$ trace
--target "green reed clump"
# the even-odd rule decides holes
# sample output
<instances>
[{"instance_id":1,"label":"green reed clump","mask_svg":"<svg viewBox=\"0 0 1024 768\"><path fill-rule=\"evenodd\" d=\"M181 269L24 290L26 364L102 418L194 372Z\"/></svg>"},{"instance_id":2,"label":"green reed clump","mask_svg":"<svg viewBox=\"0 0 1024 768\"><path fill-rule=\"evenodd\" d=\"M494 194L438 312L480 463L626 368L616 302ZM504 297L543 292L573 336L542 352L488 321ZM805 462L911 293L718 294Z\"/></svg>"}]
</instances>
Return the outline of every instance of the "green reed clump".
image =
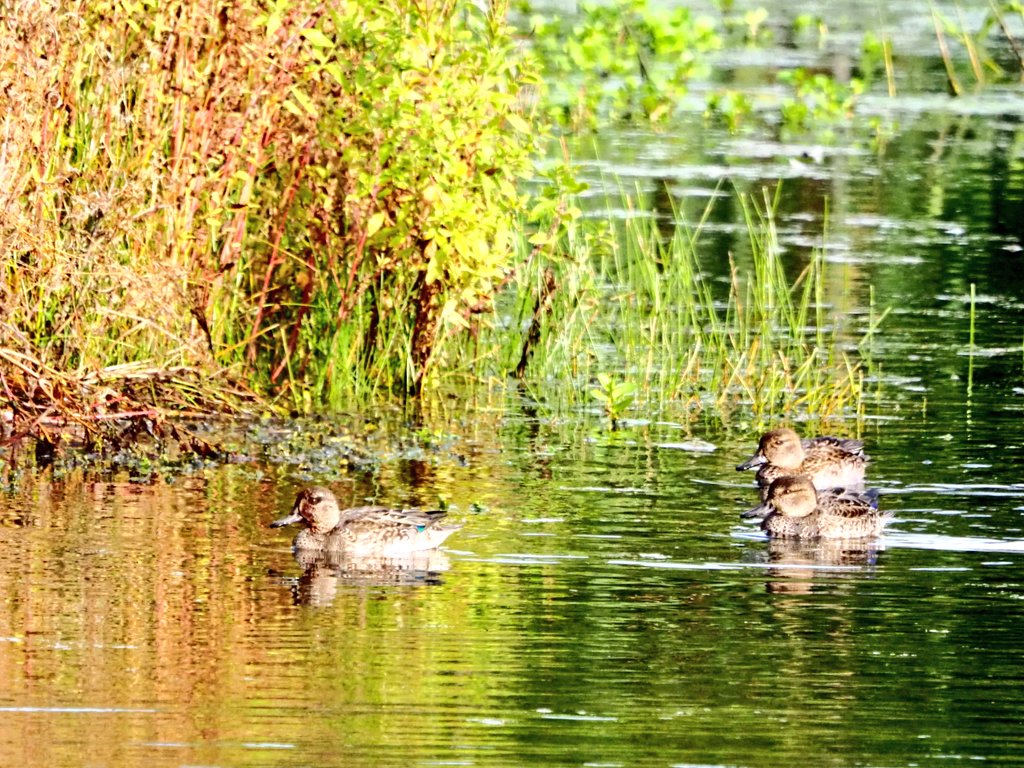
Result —
<instances>
[{"instance_id":1,"label":"green reed clump","mask_svg":"<svg viewBox=\"0 0 1024 768\"><path fill-rule=\"evenodd\" d=\"M763 425L784 416L835 417L857 415L862 411L862 386L858 362L842 350L842 320L830 311L826 294L824 255L817 250L810 254L793 279L786 275L773 215L778 201L765 192L761 199L740 195L749 238L749 253L742 264L730 257L730 277L719 283L701 264L701 221L693 230L677 225L668 230L648 210L635 210L625 219L588 234L578 228L564 237L557 260L535 259L518 275L501 328L484 335L479 348L504 350L494 357L476 359L477 366L496 363L510 373L527 353L530 363L517 369L531 397L553 408L606 405L591 395L597 383L614 379L629 387L637 412L649 417L687 418L701 415L727 422L740 415Z\"/></svg>"}]
</instances>

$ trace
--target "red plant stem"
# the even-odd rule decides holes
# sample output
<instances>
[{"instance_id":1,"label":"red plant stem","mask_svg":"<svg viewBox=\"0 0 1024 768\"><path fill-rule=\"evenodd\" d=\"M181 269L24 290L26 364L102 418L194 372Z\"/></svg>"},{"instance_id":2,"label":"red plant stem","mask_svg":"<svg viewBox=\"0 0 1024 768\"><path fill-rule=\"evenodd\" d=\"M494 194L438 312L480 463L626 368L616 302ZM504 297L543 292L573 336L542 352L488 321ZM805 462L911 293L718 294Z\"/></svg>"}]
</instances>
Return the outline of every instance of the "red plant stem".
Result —
<instances>
[{"instance_id":1,"label":"red plant stem","mask_svg":"<svg viewBox=\"0 0 1024 768\"><path fill-rule=\"evenodd\" d=\"M309 161L309 149L307 145L299 160L299 165L284 195L284 202L280 209L286 214L280 217L274 239L270 258L265 272L262 290L259 295L259 301L248 343L247 353L250 362L255 362L255 345L264 314L273 274L276 267L283 261L280 257L280 244L286 228L287 220L287 213L290 209L293 202L301 179L303 175L302 171ZM301 315L296 320L296 327L301 321Z\"/></svg>"}]
</instances>

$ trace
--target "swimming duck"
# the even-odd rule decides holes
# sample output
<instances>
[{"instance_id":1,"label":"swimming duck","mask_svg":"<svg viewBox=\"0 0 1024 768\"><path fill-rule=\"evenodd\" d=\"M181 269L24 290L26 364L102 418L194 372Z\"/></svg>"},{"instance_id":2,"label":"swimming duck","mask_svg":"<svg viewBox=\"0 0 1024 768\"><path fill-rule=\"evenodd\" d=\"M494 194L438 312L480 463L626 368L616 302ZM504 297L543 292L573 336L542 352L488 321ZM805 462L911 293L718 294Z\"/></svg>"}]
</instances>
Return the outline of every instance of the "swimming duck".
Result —
<instances>
[{"instance_id":1,"label":"swimming duck","mask_svg":"<svg viewBox=\"0 0 1024 768\"><path fill-rule=\"evenodd\" d=\"M816 490L809 476L803 475L779 477L769 485L766 501L745 513L743 517L764 517L760 527L770 536L808 538L859 538L878 535L891 518L891 514L878 511L877 491L861 493L841 488Z\"/></svg>"},{"instance_id":2,"label":"swimming duck","mask_svg":"<svg viewBox=\"0 0 1024 768\"><path fill-rule=\"evenodd\" d=\"M756 479L763 499L767 498L768 487L776 478L801 474L808 475L817 489L853 486L863 483L865 471L869 458L863 451L863 443L858 440L829 437L819 437L801 440L794 430L787 428L778 428L765 433L761 438L757 450L749 460L737 466L737 471L758 468Z\"/></svg>"},{"instance_id":3,"label":"swimming duck","mask_svg":"<svg viewBox=\"0 0 1024 768\"><path fill-rule=\"evenodd\" d=\"M313 487L299 492L290 514L270 524L271 529L301 522L306 527L296 535L293 544L295 550L314 550L343 553L352 556L392 557L435 548L462 526L441 526L437 524L447 514L441 510L393 509L382 506L363 506L340 509L334 494L325 487Z\"/></svg>"}]
</instances>

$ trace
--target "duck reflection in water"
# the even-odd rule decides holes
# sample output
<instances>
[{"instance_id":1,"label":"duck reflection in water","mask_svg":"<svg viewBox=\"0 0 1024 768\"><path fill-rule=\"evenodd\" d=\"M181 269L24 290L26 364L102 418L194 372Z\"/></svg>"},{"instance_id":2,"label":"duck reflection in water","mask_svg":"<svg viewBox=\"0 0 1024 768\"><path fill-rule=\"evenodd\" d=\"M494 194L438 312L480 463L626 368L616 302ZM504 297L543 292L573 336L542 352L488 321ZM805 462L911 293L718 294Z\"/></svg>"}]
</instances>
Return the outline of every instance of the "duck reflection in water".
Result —
<instances>
[{"instance_id":1,"label":"duck reflection in water","mask_svg":"<svg viewBox=\"0 0 1024 768\"><path fill-rule=\"evenodd\" d=\"M325 606L333 602L340 588L391 587L410 587L442 584L441 575L450 569L450 561L444 552L435 549L386 558L349 557L342 553L305 550L296 550L293 555L304 572L295 580L289 579L294 600L298 605Z\"/></svg>"},{"instance_id":2,"label":"duck reflection in water","mask_svg":"<svg viewBox=\"0 0 1024 768\"><path fill-rule=\"evenodd\" d=\"M854 582L874 575L878 554L884 550L884 545L875 539L821 539L771 538L767 547L767 572L771 578L764 584L767 592L781 594L810 594L814 592L840 592L848 590Z\"/></svg>"},{"instance_id":3,"label":"duck reflection in water","mask_svg":"<svg viewBox=\"0 0 1024 768\"><path fill-rule=\"evenodd\" d=\"M364 506L341 509L333 493L328 488L314 487L299 492L290 514L270 524L272 529L300 522L304 527L293 540L293 554L304 571L297 584L296 599L302 603L326 604L332 601L340 583L365 586L408 585L439 583L438 574L449 569L449 560L436 548L461 526L440 526L446 512L440 510L396 509L380 506Z\"/></svg>"}]
</instances>

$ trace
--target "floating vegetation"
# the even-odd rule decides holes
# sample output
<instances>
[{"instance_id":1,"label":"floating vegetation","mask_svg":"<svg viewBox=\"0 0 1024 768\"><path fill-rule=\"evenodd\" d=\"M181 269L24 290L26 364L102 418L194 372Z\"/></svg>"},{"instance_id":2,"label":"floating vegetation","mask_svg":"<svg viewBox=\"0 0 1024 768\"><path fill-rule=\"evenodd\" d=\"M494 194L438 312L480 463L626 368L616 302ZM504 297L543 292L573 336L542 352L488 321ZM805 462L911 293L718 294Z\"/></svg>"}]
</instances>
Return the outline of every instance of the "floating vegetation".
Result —
<instances>
[{"instance_id":1,"label":"floating vegetation","mask_svg":"<svg viewBox=\"0 0 1024 768\"><path fill-rule=\"evenodd\" d=\"M187 420L229 410L237 414L258 403L251 393L203 378L197 371L183 366L154 367L139 363L127 363L94 370L62 370L27 349L22 350L0 345L0 396L10 410L0 411L0 434L3 444L16 444L26 437L32 440L37 465L50 466L70 446L76 453L118 462L126 451L135 451L146 464L154 457L169 457L174 464L184 455L196 460L219 459L222 452L186 426ZM8 323L0 323L0 339L17 339L21 335Z\"/></svg>"},{"instance_id":2,"label":"floating vegetation","mask_svg":"<svg viewBox=\"0 0 1024 768\"><path fill-rule=\"evenodd\" d=\"M103 432L94 435L46 421L35 439L22 439L9 433L0 452L0 488L15 488L31 474L45 470L52 479L82 478L111 478L140 483L155 483L205 471L216 465L230 464L257 480L271 474L294 477L302 481L335 482L358 480L365 485L380 476L390 476L412 466L419 472L449 471L466 463L464 437L455 432L417 427L399 409L381 409L373 416L335 412L328 417L199 417L194 414L163 418L140 414L103 421Z\"/></svg>"}]
</instances>

